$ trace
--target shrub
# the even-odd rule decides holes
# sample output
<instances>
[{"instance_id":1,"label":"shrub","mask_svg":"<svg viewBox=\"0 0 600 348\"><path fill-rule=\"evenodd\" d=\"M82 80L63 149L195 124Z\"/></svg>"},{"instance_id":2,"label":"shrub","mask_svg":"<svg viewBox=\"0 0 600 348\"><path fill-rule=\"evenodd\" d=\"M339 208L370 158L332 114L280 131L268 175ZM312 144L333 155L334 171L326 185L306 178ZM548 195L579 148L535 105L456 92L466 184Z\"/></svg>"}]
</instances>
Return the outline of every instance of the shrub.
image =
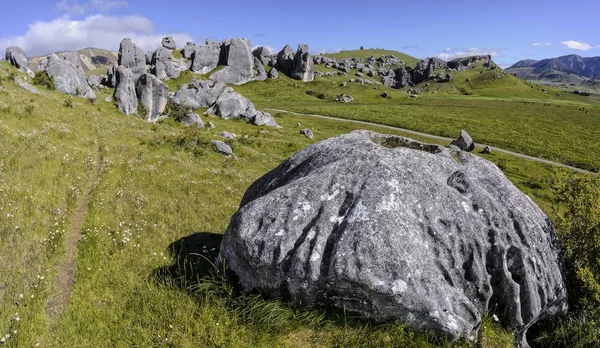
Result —
<instances>
[{"instance_id":1,"label":"shrub","mask_svg":"<svg viewBox=\"0 0 600 348\"><path fill-rule=\"evenodd\" d=\"M171 101L169 101L165 109L165 115L176 120L176 121L180 121L188 114L192 112L192 108L191 107L175 103Z\"/></svg>"},{"instance_id":2,"label":"shrub","mask_svg":"<svg viewBox=\"0 0 600 348\"><path fill-rule=\"evenodd\" d=\"M65 101L64 99L63 106L64 106L68 108L73 108L73 103L71 99L66 99Z\"/></svg>"},{"instance_id":3,"label":"shrub","mask_svg":"<svg viewBox=\"0 0 600 348\"><path fill-rule=\"evenodd\" d=\"M37 85L42 86L48 89L53 90L55 89L53 78L48 75L45 71L39 71L35 73L33 80L32 79L33 84Z\"/></svg>"}]
</instances>

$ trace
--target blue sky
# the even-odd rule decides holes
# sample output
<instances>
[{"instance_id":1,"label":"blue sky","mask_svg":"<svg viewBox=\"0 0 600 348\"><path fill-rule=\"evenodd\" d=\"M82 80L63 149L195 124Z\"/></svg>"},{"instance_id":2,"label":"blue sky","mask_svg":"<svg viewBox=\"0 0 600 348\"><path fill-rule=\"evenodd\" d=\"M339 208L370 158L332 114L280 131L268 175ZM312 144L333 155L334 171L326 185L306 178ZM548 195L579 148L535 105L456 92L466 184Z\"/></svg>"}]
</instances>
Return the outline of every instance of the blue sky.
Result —
<instances>
[{"instance_id":1,"label":"blue sky","mask_svg":"<svg viewBox=\"0 0 600 348\"><path fill-rule=\"evenodd\" d=\"M17 4L13 1L0 0L0 51L10 45L21 45L29 56L88 47L97 47L117 50L120 39L128 37L146 50L157 48L163 35L174 35L179 47L187 41L203 42L206 37L215 40L236 37L248 37L253 45L264 45L278 50L288 43L294 47L301 43L308 44L312 53L370 46L398 50L419 58L435 56L445 59L474 54L492 54L497 63L506 66L522 59L538 59L575 53L584 56L600 56L600 0L544 0L450 1L427 0L332 1L200 0L191 1L123 0L30 0Z\"/></svg>"}]
</instances>

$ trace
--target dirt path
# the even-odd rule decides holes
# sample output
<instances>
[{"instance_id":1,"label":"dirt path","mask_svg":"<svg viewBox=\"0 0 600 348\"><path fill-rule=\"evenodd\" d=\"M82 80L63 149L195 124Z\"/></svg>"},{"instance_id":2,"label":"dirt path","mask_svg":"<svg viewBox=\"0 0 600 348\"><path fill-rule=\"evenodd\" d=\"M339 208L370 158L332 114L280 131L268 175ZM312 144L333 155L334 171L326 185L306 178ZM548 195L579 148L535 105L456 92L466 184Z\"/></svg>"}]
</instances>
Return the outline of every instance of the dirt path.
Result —
<instances>
[{"instance_id":1,"label":"dirt path","mask_svg":"<svg viewBox=\"0 0 600 348\"><path fill-rule=\"evenodd\" d=\"M361 124L402 131L411 134L427 138L438 140L447 141L449 142L455 139L446 137L438 136L407 129L393 126L385 125L363 121L333 117L321 115L299 113L281 109L265 108L267 110L287 113L300 116L306 116L352 123ZM490 146L491 150L521 158L537 162L569 169L579 172L588 174L597 175L597 173L560 163L519 153L504 149ZM486 146L481 144L475 144L481 146Z\"/></svg>"},{"instance_id":2,"label":"dirt path","mask_svg":"<svg viewBox=\"0 0 600 348\"><path fill-rule=\"evenodd\" d=\"M58 273L54 284L53 291L47 300L46 313L49 319L51 328L56 324L57 320L63 312L69 300L74 282L77 262L78 244L92 194L98 182L100 174L103 155L101 146L98 147L96 162L91 174L91 177L84 193L79 198L76 208L71 219L71 227L68 233L65 237L64 244L65 252L58 264Z\"/></svg>"}]
</instances>

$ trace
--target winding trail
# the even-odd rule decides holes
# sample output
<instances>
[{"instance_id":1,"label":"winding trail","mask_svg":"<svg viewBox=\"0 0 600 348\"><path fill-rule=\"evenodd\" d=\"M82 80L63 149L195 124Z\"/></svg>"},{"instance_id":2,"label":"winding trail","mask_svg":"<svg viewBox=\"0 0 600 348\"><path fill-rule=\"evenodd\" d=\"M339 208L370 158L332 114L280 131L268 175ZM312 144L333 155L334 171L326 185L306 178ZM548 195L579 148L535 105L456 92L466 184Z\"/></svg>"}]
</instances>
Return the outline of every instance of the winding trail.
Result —
<instances>
[{"instance_id":1,"label":"winding trail","mask_svg":"<svg viewBox=\"0 0 600 348\"><path fill-rule=\"evenodd\" d=\"M398 130L410 134L432 139L451 142L454 139L446 137L428 134L403 128L364 121L340 118L322 115L299 113L281 109L269 108L265 108L265 110L279 112L288 113L293 115L304 116L340 121L366 125L379 127L389 129ZM515 152L497 147L489 146L491 150L521 158L540 163L547 164L568 169L587 174L597 175L598 173L556 162ZM481 144L474 144L478 146L486 146Z\"/></svg>"},{"instance_id":2,"label":"winding trail","mask_svg":"<svg viewBox=\"0 0 600 348\"><path fill-rule=\"evenodd\" d=\"M79 197L76 208L72 216L70 229L64 240L64 247L65 251L57 266L58 272L52 290L53 290L47 301L46 308L46 313L49 320L51 330L64 311L67 305L71 295L72 287L75 281L75 275L77 262L78 244L87 213L87 209L93 192L99 180L102 160L103 160L102 147L98 145L96 161L84 194Z\"/></svg>"}]
</instances>

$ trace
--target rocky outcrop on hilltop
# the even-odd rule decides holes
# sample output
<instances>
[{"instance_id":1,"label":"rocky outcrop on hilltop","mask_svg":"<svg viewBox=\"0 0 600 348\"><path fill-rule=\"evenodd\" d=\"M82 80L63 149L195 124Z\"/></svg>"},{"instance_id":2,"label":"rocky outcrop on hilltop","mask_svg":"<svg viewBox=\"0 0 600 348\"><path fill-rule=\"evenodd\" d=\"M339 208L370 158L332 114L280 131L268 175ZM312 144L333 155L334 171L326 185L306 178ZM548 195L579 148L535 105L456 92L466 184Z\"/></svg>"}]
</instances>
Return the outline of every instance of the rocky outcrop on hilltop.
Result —
<instances>
[{"instance_id":1,"label":"rocky outcrop on hilltop","mask_svg":"<svg viewBox=\"0 0 600 348\"><path fill-rule=\"evenodd\" d=\"M210 76L211 79L217 81L229 84L239 85L251 81L253 77L254 59L250 47L249 41L245 39L236 38L225 42L221 46L221 56L220 61L224 67Z\"/></svg>"},{"instance_id":2,"label":"rocky outcrop on hilltop","mask_svg":"<svg viewBox=\"0 0 600 348\"><path fill-rule=\"evenodd\" d=\"M504 323L518 332L520 343L526 344L525 333L528 327L541 319L567 311L567 297L559 249L552 222L533 201L514 186L495 165L475 155L434 145L420 143L406 138L363 131L357 131L312 145L297 153L250 186L224 235L218 259L243 291L261 293L270 298L285 298L298 307L329 306L377 322L396 322L417 330L431 330L443 337L476 339L483 317L492 311Z\"/></svg>"},{"instance_id":3,"label":"rocky outcrop on hilltop","mask_svg":"<svg viewBox=\"0 0 600 348\"><path fill-rule=\"evenodd\" d=\"M131 70L125 66L119 65L116 71L116 84L113 99L117 104L118 108L124 115L137 114L138 100L135 87L136 87L136 80L135 76Z\"/></svg>"},{"instance_id":4,"label":"rocky outcrop on hilltop","mask_svg":"<svg viewBox=\"0 0 600 348\"><path fill-rule=\"evenodd\" d=\"M85 74L80 70L69 60L62 59L56 55L51 55L44 70L54 81L55 89L62 93L90 99L95 99L96 97L94 92L88 83Z\"/></svg>"},{"instance_id":5,"label":"rocky outcrop on hilltop","mask_svg":"<svg viewBox=\"0 0 600 348\"><path fill-rule=\"evenodd\" d=\"M119 50L118 54L118 58L117 65L130 69L133 75L134 81L134 86L137 81L142 75L146 73L146 57L144 51L134 44L129 38L126 38L121 41Z\"/></svg>"},{"instance_id":6,"label":"rocky outcrop on hilltop","mask_svg":"<svg viewBox=\"0 0 600 348\"><path fill-rule=\"evenodd\" d=\"M24 52L21 48L13 46L6 48L5 57L6 61L21 71L26 72L28 68L28 61Z\"/></svg>"},{"instance_id":7,"label":"rocky outcrop on hilltop","mask_svg":"<svg viewBox=\"0 0 600 348\"><path fill-rule=\"evenodd\" d=\"M293 65L293 69L291 73L292 78L306 82L310 82L314 79L313 64L314 64L309 54L307 45L299 45L294 58Z\"/></svg>"}]
</instances>

